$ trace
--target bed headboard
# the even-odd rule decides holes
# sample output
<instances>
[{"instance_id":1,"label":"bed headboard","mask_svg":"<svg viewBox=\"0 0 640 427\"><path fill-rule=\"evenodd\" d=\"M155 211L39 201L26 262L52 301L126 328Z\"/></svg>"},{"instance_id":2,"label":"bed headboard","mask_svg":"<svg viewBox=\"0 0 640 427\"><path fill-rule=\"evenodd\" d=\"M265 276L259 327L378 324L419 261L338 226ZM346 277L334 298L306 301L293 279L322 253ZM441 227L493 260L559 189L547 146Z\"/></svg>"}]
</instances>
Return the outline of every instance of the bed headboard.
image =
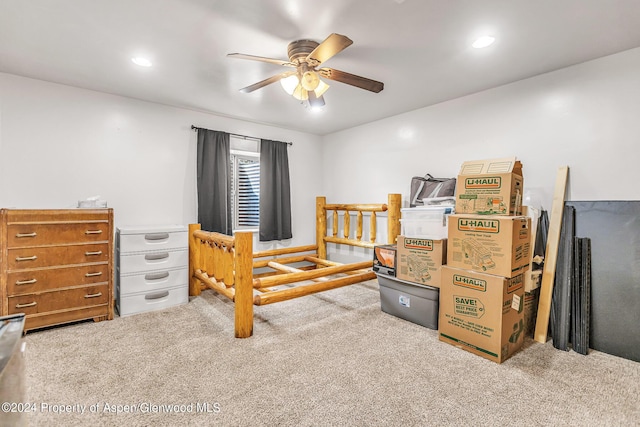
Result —
<instances>
[{"instance_id":1,"label":"bed headboard","mask_svg":"<svg viewBox=\"0 0 640 427\"><path fill-rule=\"evenodd\" d=\"M318 248L318 258L327 259L327 243L334 243L367 248L371 248L380 243L377 238L377 213L387 212L387 228L386 233L387 243L391 244L396 242L397 237L400 233L400 219L402 198L401 194L389 194L387 204L327 204L324 196L316 197L316 240ZM362 240L363 234L364 212L370 213L369 226L369 240ZM351 233L351 213L356 214L355 238L350 237ZM332 217L332 229L329 235L327 228L327 218L330 213ZM340 213L342 213L342 236L338 236Z\"/></svg>"}]
</instances>

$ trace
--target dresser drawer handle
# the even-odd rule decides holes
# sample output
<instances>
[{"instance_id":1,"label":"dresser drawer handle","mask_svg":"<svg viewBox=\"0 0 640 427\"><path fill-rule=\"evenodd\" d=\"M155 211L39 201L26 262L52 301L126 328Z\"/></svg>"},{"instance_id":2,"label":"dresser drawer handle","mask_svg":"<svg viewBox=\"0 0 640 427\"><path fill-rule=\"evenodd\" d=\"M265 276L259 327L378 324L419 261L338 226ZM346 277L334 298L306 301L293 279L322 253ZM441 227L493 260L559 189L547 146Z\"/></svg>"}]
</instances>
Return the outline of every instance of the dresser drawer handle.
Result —
<instances>
[{"instance_id":1,"label":"dresser drawer handle","mask_svg":"<svg viewBox=\"0 0 640 427\"><path fill-rule=\"evenodd\" d=\"M100 292L93 294L88 294L83 297L87 299L90 298L96 298L102 296L102 293Z\"/></svg>"},{"instance_id":2,"label":"dresser drawer handle","mask_svg":"<svg viewBox=\"0 0 640 427\"><path fill-rule=\"evenodd\" d=\"M145 234L145 240L149 240L153 241L158 240L164 240L169 238L169 233L151 233L149 234Z\"/></svg>"},{"instance_id":3,"label":"dresser drawer handle","mask_svg":"<svg viewBox=\"0 0 640 427\"><path fill-rule=\"evenodd\" d=\"M145 295L145 300L150 300L163 298L169 295L169 291L165 291L163 292L159 292L151 294Z\"/></svg>"},{"instance_id":4,"label":"dresser drawer handle","mask_svg":"<svg viewBox=\"0 0 640 427\"><path fill-rule=\"evenodd\" d=\"M15 308L22 308L33 307L37 305L37 301L36 303L35 301L30 303L24 304L16 304Z\"/></svg>"},{"instance_id":5,"label":"dresser drawer handle","mask_svg":"<svg viewBox=\"0 0 640 427\"><path fill-rule=\"evenodd\" d=\"M155 254L146 254L145 256L145 260L150 260L148 261L164 259L169 257L169 253L167 252L163 253Z\"/></svg>"},{"instance_id":6,"label":"dresser drawer handle","mask_svg":"<svg viewBox=\"0 0 640 427\"><path fill-rule=\"evenodd\" d=\"M15 285L22 285L33 284L37 282L37 279L33 278L32 279L24 280L20 280L16 281Z\"/></svg>"},{"instance_id":7,"label":"dresser drawer handle","mask_svg":"<svg viewBox=\"0 0 640 427\"><path fill-rule=\"evenodd\" d=\"M162 272L158 273L150 273L145 275L145 280L158 280L163 279L169 276L169 272Z\"/></svg>"},{"instance_id":8,"label":"dresser drawer handle","mask_svg":"<svg viewBox=\"0 0 640 427\"><path fill-rule=\"evenodd\" d=\"M95 272L91 273L87 273L86 272L85 277L92 277L101 276L102 274L102 272Z\"/></svg>"},{"instance_id":9,"label":"dresser drawer handle","mask_svg":"<svg viewBox=\"0 0 640 427\"><path fill-rule=\"evenodd\" d=\"M16 257L16 261L18 262L23 261L29 261L36 260L37 258L37 256L33 255L35 256L23 257Z\"/></svg>"},{"instance_id":10,"label":"dresser drawer handle","mask_svg":"<svg viewBox=\"0 0 640 427\"><path fill-rule=\"evenodd\" d=\"M100 234L104 231L100 230L89 230L85 231L85 234L88 235L96 234Z\"/></svg>"},{"instance_id":11,"label":"dresser drawer handle","mask_svg":"<svg viewBox=\"0 0 640 427\"><path fill-rule=\"evenodd\" d=\"M96 251L92 252L88 251L86 253L85 251L85 256L94 256L101 255L102 253L102 251Z\"/></svg>"},{"instance_id":12,"label":"dresser drawer handle","mask_svg":"<svg viewBox=\"0 0 640 427\"><path fill-rule=\"evenodd\" d=\"M36 231L31 233L17 233L16 236L17 238L32 237L36 237L37 235Z\"/></svg>"}]
</instances>

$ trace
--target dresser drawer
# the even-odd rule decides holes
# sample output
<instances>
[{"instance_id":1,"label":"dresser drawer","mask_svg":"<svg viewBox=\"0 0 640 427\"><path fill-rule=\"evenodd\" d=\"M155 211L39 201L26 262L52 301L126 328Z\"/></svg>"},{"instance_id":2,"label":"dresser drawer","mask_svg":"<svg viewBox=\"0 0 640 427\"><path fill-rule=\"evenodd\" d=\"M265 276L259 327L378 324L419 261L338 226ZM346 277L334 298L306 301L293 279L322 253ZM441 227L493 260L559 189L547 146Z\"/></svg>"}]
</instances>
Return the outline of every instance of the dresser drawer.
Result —
<instances>
[{"instance_id":1,"label":"dresser drawer","mask_svg":"<svg viewBox=\"0 0 640 427\"><path fill-rule=\"evenodd\" d=\"M55 266L104 262L109 260L110 256L109 243L103 243L99 244L89 244L71 245L52 247L41 247L9 249L7 262L8 270L28 269Z\"/></svg>"},{"instance_id":2,"label":"dresser drawer","mask_svg":"<svg viewBox=\"0 0 640 427\"><path fill-rule=\"evenodd\" d=\"M166 270L185 267L188 266L188 249L181 250L171 250L142 253L124 254L120 254L119 263L119 274L123 274L150 271L159 270Z\"/></svg>"},{"instance_id":3,"label":"dresser drawer","mask_svg":"<svg viewBox=\"0 0 640 427\"><path fill-rule=\"evenodd\" d=\"M69 223L60 223L38 224L39 223L9 224L7 227L7 245L9 248L28 247L44 245L48 246L61 244L109 241L109 223L105 221L103 222Z\"/></svg>"},{"instance_id":4,"label":"dresser drawer","mask_svg":"<svg viewBox=\"0 0 640 427\"><path fill-rule=\"evenodd\" d=\"M167 289L160 291L156 291L124 296L121 295L117 300L117 308L121 317L133 314L162 309L181 304L188 303L188 285L183 286Z\"/></svg>"},{"instance_id":5,"label":"dresser drawer","mask_svg":"<svg viewBox=\"0 0 640 427\"><path fill-rule=\"evenodd\" d=\"M120 254L131 253L129 252L158 251L188 248L188 231L183 229L183 227L178 228L154 229L118 229L118 247Z\"/></svg>"},{"instance_id":6,"label":"dresser drawer","mask_svg":"<svg viewBox=\"0 0 640 427\"><path fill-rule=\"evenodd\" d=\"M120 296L144 292L148 292L165 289L188 284L188 268L183 268L168 270L161 270L135 274L120 274L119 279L118 287Z\"/></svg>"},{"instance_id":7,"label":"dresser drawer","mask_svg":"<svg viewBox=\"0 0 640 427\"><path fill-rule=\"evenodd\" d=\"M8 296L45 291L58 288L92 284L109 281L109 266L106 262L100 264L54 268L31 270L25 270L13 272L7 274L7 290Z\"/></svg>"},{"instance_id":8,"label":"dresser drawer","mask_svg":"<svg viewBox=\"0 0 640 427\"><path fill-rule=\"evenodd\" d=\"M8 306L9 314L20 313L31 314L42 313L64 309L75 308L107 304L109 300L109 288L108 284L104 284L40 293L30 295L10 296L8 299Z\"/></svg>"},{"instance_id":9,"label":"dresser drawer","mask_svg":"<svg viewBox=\"0 0 640 427\"><path fill-rule=\"evenodd\" d=\"M114 317L110 314L109 306L106 304L103 305L91 306L65 310L67 309L46 313L39 313L26 316L25 331L30 330L77 321L92 319L95 321L110 320Z\"/></svg>"}]
</instances>

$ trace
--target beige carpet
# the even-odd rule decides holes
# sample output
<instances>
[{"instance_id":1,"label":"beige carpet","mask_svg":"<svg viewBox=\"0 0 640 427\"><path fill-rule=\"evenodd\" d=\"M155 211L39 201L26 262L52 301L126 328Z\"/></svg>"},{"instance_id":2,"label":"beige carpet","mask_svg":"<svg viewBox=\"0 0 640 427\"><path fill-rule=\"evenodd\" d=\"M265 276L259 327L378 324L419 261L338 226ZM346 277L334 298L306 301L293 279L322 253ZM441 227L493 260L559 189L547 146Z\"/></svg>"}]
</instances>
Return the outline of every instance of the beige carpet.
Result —
<instances>
[{"instance_id":1,"label":"beige carpet","mask_svg":"<svg viewBox=\"0 0 640 427\"><path fill-rule=\"evenodd\" d=\"M621 426L640 425L640 363L593 351L587 356L555 350L550 343L540 344L527 339L525 348L500 365L438 341L436 332L381 312L377 282L373 281L256 309L257 319L252 339L233 339L232 305L209 290L185 306L98 323L88 322L29 333L26 337L27 400L37 404L37 412L27 418L31 426L212 426L367 426L382 425L425 426L462 425L485 426L509 425L516 426L568 425L583 426ZM62 409L64 405L75 413L55 413Z\"/></svg>"}]
</instances>

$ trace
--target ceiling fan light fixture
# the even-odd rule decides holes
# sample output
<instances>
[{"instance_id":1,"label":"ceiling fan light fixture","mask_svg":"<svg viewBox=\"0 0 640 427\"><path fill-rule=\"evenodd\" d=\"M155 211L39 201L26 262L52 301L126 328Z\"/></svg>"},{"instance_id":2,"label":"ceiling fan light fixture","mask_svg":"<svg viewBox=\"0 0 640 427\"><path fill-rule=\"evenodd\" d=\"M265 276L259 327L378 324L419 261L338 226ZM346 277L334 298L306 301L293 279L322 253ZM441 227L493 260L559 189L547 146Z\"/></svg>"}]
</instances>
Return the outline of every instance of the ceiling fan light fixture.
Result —
<instances>
[{"instance_id":1,"label":"ceiling fan light fixture","mask_svg":"<svg viewBox=\"0 0 640 427\"><path fill-rule=\"evenodd\" d=\"M298 84L292 94L295 99L302 101L308 100L308 91L300 84Z\"/></svg>"},{"instance_id":2,"label":"ceiling fan light fixture","mask_svg":"<svg viewBox=\"0 0 640 427\"><path fill-rule=\"evenodd\" d=\"M324 81L320 80L319 79L319 83L314 92L317 98L319 98L329 89L330 85L326 84Z\"/></svg>"},{"instance_id":3,"label":"ceiling fan light fixture","mask_svg":"<svg viewBox=\"0 0 640 427\"><path fill-rule=\"evenodd\" d=\"M296 88L299 84L300 83L297 75L292 75L287 77L280 80L281 85L286 92L290 95L294 95L293 94Z\"/></svg>"},{"instance_id":4,"label":"ceiling fan light fixture","mask_svg":"<svg viewBox=\"0 0 640 427\"><path fill-rule=\"evenodd\" d=\"M319 85L320 81L319 77L317 73L313 71L305 71L302 76L301 83L304 89L308 91L312 91L316 89Z\"/></svg>"}]
</instances>

